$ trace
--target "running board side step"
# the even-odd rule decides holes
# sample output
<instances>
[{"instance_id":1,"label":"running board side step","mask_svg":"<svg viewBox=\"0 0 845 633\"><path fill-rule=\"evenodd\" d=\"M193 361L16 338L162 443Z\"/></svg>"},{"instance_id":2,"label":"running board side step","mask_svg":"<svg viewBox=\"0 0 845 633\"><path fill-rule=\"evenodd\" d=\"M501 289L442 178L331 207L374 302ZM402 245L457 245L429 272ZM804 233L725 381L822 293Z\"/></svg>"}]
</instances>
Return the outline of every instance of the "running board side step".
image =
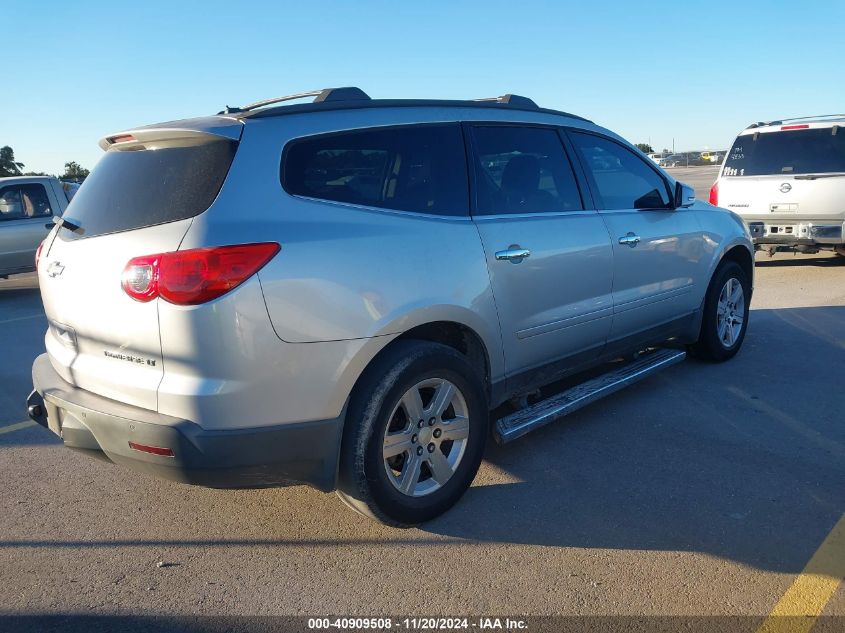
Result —
<instances>
[{"instance_id":1,"label":"running board side step","mask_svg":"<svg viewBox=\"0 0 845 633\"><path fill-rule=\"evenodd\" d=\"M494 435L497 442L503 444L510 442L532 431L555 421L591 403L645 378L659 370L681 362L686 358L686 352L672 349L662 349L646 353L637 359L597 377L584 382L497 420L494 427Z\"/></svg>"}]
</instances>

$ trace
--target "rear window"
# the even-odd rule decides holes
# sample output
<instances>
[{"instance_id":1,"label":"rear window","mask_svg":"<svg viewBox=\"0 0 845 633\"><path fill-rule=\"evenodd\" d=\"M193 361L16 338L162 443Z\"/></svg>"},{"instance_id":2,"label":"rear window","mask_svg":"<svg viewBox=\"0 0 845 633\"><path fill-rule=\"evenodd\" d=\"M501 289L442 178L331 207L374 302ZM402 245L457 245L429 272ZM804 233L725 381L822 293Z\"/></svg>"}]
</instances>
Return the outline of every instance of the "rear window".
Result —
<instances>
[{"instance_id":1,"label":"rear window","mask_svg":"<svg viewBox=\"0 0 845 633\"><path fill-rule=\"evenodd\" d=\"M292 141L285 150L281 168L282 185L291 194L326 200L405 211L443 215L468 216L468 191L465 154L461 130L457 124L449 124L361 130L313 137Z\"/></svg>"},{"instance_id":2,"label":"rear window","mask_svg":"<svg viewBox=\"0 0 845 633\"><path fill-rule=\"evenodd\" d=\"M108 150L76 193L63 216L82 228L75 237L90 237L151 226L193 217L206 210L217 196L233 159L237 143L229 140L211 140L198 144L160 147L156 149L124 150Z\"/></svg>"},{"instance_id":3,"label":"rear window","mask_svg":"<svg viewBox=\"0 0 845 633\"><path fill-rule=\"evenodd\" d=\"M770 175L806 174L840 172L845 172L845 130L837 127L804 129L742 135L738 137L728 154L723 175L728 177Z\"/></svg>"}]
</instances>

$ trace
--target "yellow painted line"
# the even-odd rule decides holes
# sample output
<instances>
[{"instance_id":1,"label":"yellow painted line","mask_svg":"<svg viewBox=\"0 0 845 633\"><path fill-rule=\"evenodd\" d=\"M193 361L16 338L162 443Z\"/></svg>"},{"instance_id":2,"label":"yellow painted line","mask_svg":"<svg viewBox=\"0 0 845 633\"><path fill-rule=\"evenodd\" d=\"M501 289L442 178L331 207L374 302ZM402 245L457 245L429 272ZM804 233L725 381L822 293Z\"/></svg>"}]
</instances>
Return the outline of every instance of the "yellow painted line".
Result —
<instances>
[{"instance_id":1,"label":"yellow painted line","mask_svg":"<svg viewBox=\"0 0 845 633\"><path fill-rule=\"evenodd\" d=\"M31 420L27 420L22 422L0 427L0 434L3 434L12 432L33 426L35 426L37 423Z\"/></svg>"},{"instance_id":2,"label":"yellow painted line","mask_svg":"<svg viewBox=\"0 0 845 633\"><path fill-rule=\"evenodd\" d=\"M808 633L845 576L845 515L843 515L814 554L801 573L776 605L757 633Z\"/></svg>"}]
</instances>

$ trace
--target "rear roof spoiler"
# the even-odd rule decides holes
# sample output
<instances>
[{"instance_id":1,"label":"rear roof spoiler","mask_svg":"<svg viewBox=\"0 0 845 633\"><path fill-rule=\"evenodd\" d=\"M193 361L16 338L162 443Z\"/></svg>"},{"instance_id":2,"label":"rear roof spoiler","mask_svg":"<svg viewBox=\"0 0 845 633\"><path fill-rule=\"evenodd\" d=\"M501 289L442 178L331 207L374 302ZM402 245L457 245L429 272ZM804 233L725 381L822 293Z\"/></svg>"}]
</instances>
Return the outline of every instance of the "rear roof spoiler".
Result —
<instances>
[{"instance_id":1,"label":"rear roof spoiler","mask_svg":"<svg viewBox=\"0 0 845 633\"><path fill-rule=\"evenodd\" d=\"M115 134L111 134L99 140L98 144L103 150L107 150L118 145L123 149L157 140L197 139L210 136L239 141L243 130L243 122L233 117L201 117L203 118L189 119L161 123L123 131Z\"/></svg>"}]
</instances>

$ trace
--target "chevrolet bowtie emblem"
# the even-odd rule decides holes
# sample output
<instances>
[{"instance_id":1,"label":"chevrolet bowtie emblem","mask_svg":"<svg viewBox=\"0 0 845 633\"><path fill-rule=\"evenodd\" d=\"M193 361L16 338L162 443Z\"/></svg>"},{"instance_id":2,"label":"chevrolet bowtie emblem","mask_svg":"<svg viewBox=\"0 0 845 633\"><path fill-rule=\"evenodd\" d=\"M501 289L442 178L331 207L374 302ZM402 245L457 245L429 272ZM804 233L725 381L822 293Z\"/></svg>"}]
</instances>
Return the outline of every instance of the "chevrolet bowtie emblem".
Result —
<instances>
[{"instance_id":1,"label":"chevrolet bowtie emblem","mask_svg":"<svg viewBox=\"0 0 845 633\"><path fill-rule=\"evenodd\" d=\"M47 269L47 274L53 278L58 276L62 274L65 268L60 262L54 260Z\"/></svg>"}]
</instances>

